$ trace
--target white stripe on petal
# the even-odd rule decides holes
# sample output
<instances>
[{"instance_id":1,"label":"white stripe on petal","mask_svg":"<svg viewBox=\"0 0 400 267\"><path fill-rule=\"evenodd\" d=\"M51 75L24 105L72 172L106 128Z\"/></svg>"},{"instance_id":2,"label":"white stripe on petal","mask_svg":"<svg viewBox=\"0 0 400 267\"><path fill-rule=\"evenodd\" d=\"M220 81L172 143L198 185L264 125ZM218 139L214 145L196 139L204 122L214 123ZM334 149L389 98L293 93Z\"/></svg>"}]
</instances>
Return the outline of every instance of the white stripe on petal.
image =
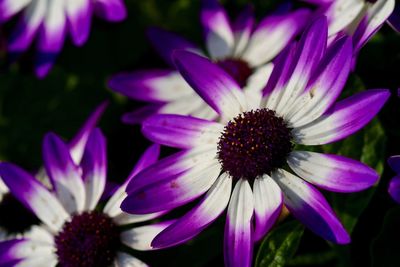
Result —
<instances>
[{"instance_id":1,"label":"white stripe on petal","mask_svg":"<svg viewBox=\"0 0 400 267\"><path fill-rule=\"evenodd\" d=\"M148 265L136 258L132 256L125 253L118 253L117 255L117 259L115 260L114 265L116 267L148 267Z\"/></svg>"}]
</instances>

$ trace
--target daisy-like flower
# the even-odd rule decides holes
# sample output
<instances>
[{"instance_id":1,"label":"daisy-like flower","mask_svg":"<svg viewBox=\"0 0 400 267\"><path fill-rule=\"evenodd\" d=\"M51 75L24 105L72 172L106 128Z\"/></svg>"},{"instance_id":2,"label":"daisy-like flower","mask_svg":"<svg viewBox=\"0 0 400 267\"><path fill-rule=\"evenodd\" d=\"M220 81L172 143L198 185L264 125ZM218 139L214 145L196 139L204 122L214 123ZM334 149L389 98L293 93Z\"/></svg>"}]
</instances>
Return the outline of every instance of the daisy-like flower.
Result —
<instances>
[{"instance_id":1,"label":"daisy-like flower","mask_svg":"<svg viewBox=\"0 0 400 267\"><path fill-rule=\"evenodd\" d=\"M389 158L388 162L393 171L396 173L396 176L392 178L392 179L389 184L389 190L388 188L389 193L394 200L398 203L400 204L400 156L396 155L398 156L393 156Z\"/></svg>"},{"instance_id":2,"label":"daisy-like flower","mask_svg":"<svg viewBox=\"0 0 400 267\"><path fill-rule=\"evenodd\" d=\"M10 216L10 220L1 221L0 224L5 223L5 225L0 226L0 240L9 239L19 236L24 232L28 233L30 228L35 220L35 217L28 212L23 206L18 205L17 201L10 193L8 188L0 177L0 207L3 212L12 209L16 213L21 212L25 219L22 222L20 219L18 224L14 224L14 216ZM72 139L69 145L69 149L75 163L77 165L81 161L86 144L91 131L93 130L104 111L107 105L106 101L97 107L86 120L80 129ZM36 179L46 185L50 184L49 178L42 167L35 175ZM17 209L16 205L22 207Z\"/></svg>"},{"instance_id":3,"label":"daisy-like flower","mask_svg":"<svg viewBox=\"0 0 400 267\"><path fill-rule=\"evenodd\" d=\"M123 212L119 206L125 195L126 184L142 169L156 161L159 154L159 145L154 145L146 151L135 167L127 180L112 196L102 209L97 207L105 188L106 182L106 141L99 129L94 129L90 134L80 165L75 164L68 146L57 135L50 133L44 138L43 153L45 169L51 181L52 189L47 188L28 172L11 163L0 163L0 174L13 195L39 218L44 225L35 227L24 237L0 242L0 266L15 266L44 267L48 266L73 267L147 266L138 259L119 250L125 246L139 250L151 250L150 243L154 236L171 223L166 222L129 229L120 227L133 223L145 221L156 217L163 213L156 213L144 215L130 215Z\"/></svg>"},{"instance_id":4,"label":"daisy-like flower","mask_svg":"<svg viewBox=\"0 0 400 267\"><path fill-rule=\"evenodd\" d=\"M35 71L37 76L41 78L47 75L55 61L63 46L67 33L71 36L73 43L78 46L82 45L87 41L90 30L92 16L95 15L108 21L122 21L126 16L126 12L123 0L73 0L69 1L57 0L0 0L0 23L4 23L16 16L20 16L19 21L15 29L10 36L8 42L8 51L11 57L14 58L29 49L29 48L37 36L37 53L35 61Z\"/></svg>"},{"instance_id":5,"label":"daisy-like flower","mask_svg":"<svg viewBox=\"0 0 400 267\"><path fill-rule=\"evenodd\" d=\"M361 48L382 25L389 17L394 10L395 0L302 0L310 3L318 5L319 9L318 13L322 13L327 16L329 25L329 35L332 40L342 33L348 34L353 36L354 53L357 53Z\"/></svg>"},{"instance_id":6,"label":"daisy-like flower","mask_svg":"<svg viewBox=\"0 0 400 267\"><path fill-rule=\"evenodd\" d=\"M170 210L205 195L194 208L158 235L151 244L156 248L170 247L186 241L197 235L227 209L224 246L226 266L246 267L251 265L253 243L263 237L275 222L284 204L293 215L315 233L332 242L343 244L350 242L350 238L325 198L316 187L335 192L353 192L365 189L376 183L379 177L376 171L362 163L342 156L303 151L303 147L295 150L295 145L309 146L326 144L345 138L363 127L376 115L390 95L389 90L379 89L362 92L343 100L336 102L347 80L352 60L352 45L348 36L339 39L327 48L327 20L323 17L318 19L306 30L298 44L291 45L277 63L267 87L263 91L265 96L255 109L234 79L220 67L206 58L187 51L175 51L174 58L178 69L192 87L221 117L219 122L183 115L159 114L147 119L143 124L143 132L151 141L185 150L161 160L140 173L127 187L128 195L120 207L126 212L140 214Z\"/></svg>"},{"instance_id":7,"label":"daisy-like flower","mask_svg":"<svg viewBox=\"0 0 400 267\"><path fill-rule=\"evenodd\" d=\"M309 9L301 9L290 12L276 12L267 16L256 25L252 8L248 6L232 23L224 8L215 0L202 0L201 23L204 29L205 37L206 54L217 64L232 76L247 96L257 99L261 98L261 90L265 87L273 66L271 62L304 27L310 15ZM145 70L114 75L109 81L109 87L115 91L133 99L150 103L143 108L124 115L123 121L130 124L141 123L144 118L156 113L170 113L195 116L200 118L211 119L219 115L205 103L190 87L175 68L171 55L174 50L181 49L192 51L203 54L200 48L182 37L160 29L153 28L148 31L149 38L155 48L165 61L175 69L159 70Z\"/></svg>"}]
</instances>

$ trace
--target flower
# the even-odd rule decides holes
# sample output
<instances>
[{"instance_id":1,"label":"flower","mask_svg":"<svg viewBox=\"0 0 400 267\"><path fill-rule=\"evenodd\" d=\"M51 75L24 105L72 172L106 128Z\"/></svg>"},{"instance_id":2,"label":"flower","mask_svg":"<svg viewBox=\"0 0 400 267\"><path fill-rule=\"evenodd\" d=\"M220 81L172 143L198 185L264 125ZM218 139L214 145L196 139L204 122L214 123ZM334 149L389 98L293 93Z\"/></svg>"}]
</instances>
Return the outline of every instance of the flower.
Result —
<instances>
[{"instance_id":1,"label":"flower","mask_svg":"<svg viewBox=\"0 0 400 267\"><path fill-rule=\"evenodd\" d=\"M353 36L354 53L357 53L361 48L382 25L389 17L393 11L395 4L395 0L302 0L319 6L319 10L318 13L323 13L328 17L329 29L329 35L332 41L334 39L343 32Z\"/></svg>"},{"instance_id":2,"label":"flower","mask_svg":"<svg viewBox=\"0 0 400 267\"><path fill-rule=\"evenodd\" d=\"M108 21L122 21L126 16L126 12L123 0L78 0L70 1L54 0L50 1L44 0L2 0L0 3L0 23L5 23L15 16L19 16L19 21L15 29L12 33L8 41L8 50L11 57L15 58L27 50L37 36L37 55L35 61L35 71L37 76L41 78L47 75L61 50L67 34L71 36L73 43L78 46L83 45L87 40L89 36L92 14Z\"/></svg>"},{"instance_id":3,"label":"flower","mask_svg":"<svg viewBox=\"0 0 400 267\"><path fill-rule=\"evenodd\" d=\"M248 96L257 99L261 98L260 92L267 82L273 66L271 62L298 34L304 27L310 15L309 9L301 9L291 12L278 11L267 16L256 25L252 7L246 7L232 24L224 8L215 0L202 0L201 23L204 29L205 37L206 54L215 62L232 76ZM162 70L158 69L146 70L117 74L111 77L108 84L113 90L133 99L150 103L142 108L124 115L123 122L132 124L140 123L147 117L156 113L173 113L194 116L207 119L215 118L218 114L206 104L190 87L175 68L171 55L174 50L182 49L204 54L199 47L180 36L157 28L151 28L148 32L149 39L157 51L162 57L173 69Z\"/></svg>"},{"instance_id":4,"label":"flower","mask_svg":"<svg viewBox=\"0 0 400 267\"><path fill-rule=\"evenodd\" d=\"M9 214L0 218L0 241L17 237L24 233L28 233L31 227L37 220L35 216L11 195L8 188L0 177L0 212ZM77 164L81 161L86 144L91 131L93 130L104 111L107 105L106 101L97 107L88 118L69 144L70 154L71 152L75 164ZM49 178L42 167L35 175L36 179L40 181L44 184L49 185ZM24 220L20 220L20 216L24 216Z\"/></svg>"},{"instance_id":5,"label":"flower","mask_svg":"<svg viewBox=\"0 0 400 267\"><path fill-rule=\"evenodd\" d=\"M340 140L352 134L363 127L376 115L390 95L389 90L381 89L364 91L341 101L335 102L346 82L350 70L352 58L352 45L349 37L342 37L327 48L327 20L323 17L316 20L305 32L297 44L292 44L278 60L264 93L264 97L256 110L237 83L222 68L203 57L187 51L175 51L174 57L177 67L182 75L192 87L221 117L220 121L207 120L185 115L165 114L154 115L142 123L143 134L154 142L182 149L182 151L165 158L141 172L127 187L128 195L120 207L128 213L142 214L174 209L206 194L194 208L158 235L151 244L156 248L170 247L184 242L194 237L222 214L227 206L224 246L226 266L251 266L253 242L261 239L274 224L284 204L293 215L315 233L334 243L345 244L350 242L350 237L323 196L315 187L336 192L355 192L368 188L377 182L378 176L376 171L362 163L342 156L304 151L294 145L312 146L325 144ZM285 163L295 174L288 170Z\"/></svg>"},{"instance_id":6,"label":"flower","mask_svg":"<svg viewBox=\"0 0 400 267\"><path fill-rule=\"evenodd\" d=\"M128 229L120 227L133 223L145 221L160 216L163 212L144 215L130 215L123 212L119 207L124 196L127 183L143 168L157 160L159 153L159 145L153 145L145 152L124 184L119 187L102 209L97 208L104 191L106 183L106 140L99 129L94 129L90 134L80 165L76 165L68 146L57 135L50 133L45 136L43 147L43 155L46 171L51 181L52 189L47 188L29 173L14 164L8 163L0 163L0 174L13 195L39 218L44 225L34 227L29 233L21 238L11 239L0 243L0 264L10 266L86 266L91 267L126 266L147 266L138 259L119 250L124 245L137 250L149 250L152 238L172 222L165 222Z\"/></svg>"},{"instance_id":7,"label":"flower","mask_svg":"<svg viewBox=\"0 0 400 267\"><path fill-rule=\"evenodd\" d=\"M396 176L392 178L392 179L389 184L389 190L388 188L389 193L394 200L398 203L400 204L400 160L400 156L393 156L389 158L388 162L390 166L396 174Z\"/></svg>"}]
</instances>

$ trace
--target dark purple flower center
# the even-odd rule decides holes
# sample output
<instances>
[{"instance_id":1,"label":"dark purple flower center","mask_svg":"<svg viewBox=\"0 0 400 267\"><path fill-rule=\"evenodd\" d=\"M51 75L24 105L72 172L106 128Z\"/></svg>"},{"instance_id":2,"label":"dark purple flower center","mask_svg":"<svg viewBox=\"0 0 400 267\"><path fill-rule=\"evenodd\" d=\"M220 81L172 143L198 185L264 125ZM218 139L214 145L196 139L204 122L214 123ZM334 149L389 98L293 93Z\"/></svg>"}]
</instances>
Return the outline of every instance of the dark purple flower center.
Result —
<instances>
[{"instance_id":1,"label":"dark purple flower center","mask_svg":"<svg viewBox=\"0 0 400 267\"><path fill-rule=\"evenodd\" d=\"M217 60L217 64L227 72L239 85L239 86L243 88L247 83L248 78L252 75L253 71L248 64L248 63L242 60L238 59L230 58L226 58L226 59L218 61Z\"/></svg>"},{"instance_id":2,"label":"dark purple flower center","mask_svg":"<svg viewBox=\"0 0 400 267\"><path fill-rule=\"evenodd\" d=\"M218 144L218 157L224 171L228 172L233 178L238 179L243 178L252 180L264 174L269 174L275 169L283 166L289 153L292 151L293 147L291 131L283 119L277 115L274 111L267 109L259 109L255 111L245 112L232 119L225 127Z\"/></svg>"},{"instance_id":3,"label":"dark purple flower center","mask_svg":"<svg viewBox=\"0 0 400 267\"><path fill-rule=\"evenodd\" d=\"M29 229L32 225L40 223L38 219L35 215L33 215L31 211L26 208L14 197L10 193L4 194L4 196L0 204L0 214L2 214L0 217L0 227L4 228L8 233L14 234L21 233Z\"/></svg>"},{"instance_id":4,"label":"dark purple flower center","mask_svg":"<svg viewBox=\"0 0 400 267\"><path fill-rule=\"evenodd\" d=\"M117 249L120 243L119 232L116 224L109 217L104 214L96 212L85 212L78 215L74 215L71 221L64 224L63 228L55 238L56 251L60 267L110 267L116 256Z\"/></svg>"}]
</instances>

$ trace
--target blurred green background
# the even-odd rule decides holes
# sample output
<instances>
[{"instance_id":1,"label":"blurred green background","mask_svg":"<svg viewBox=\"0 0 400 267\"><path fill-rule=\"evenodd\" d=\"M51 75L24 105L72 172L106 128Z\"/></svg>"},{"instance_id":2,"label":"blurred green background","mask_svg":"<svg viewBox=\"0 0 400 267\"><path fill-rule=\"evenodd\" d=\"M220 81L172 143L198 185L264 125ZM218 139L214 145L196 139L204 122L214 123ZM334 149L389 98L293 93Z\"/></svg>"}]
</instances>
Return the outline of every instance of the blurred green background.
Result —
<instances>
[{"instance_id":1,"label":"blurred green background","mask_svg":"<svg viewBox=\"0 0 400 267\"><path fill-rule=\"evenodd\" d=\"M166 67L165 63L157 56L144 36L146 27L156 25L177 32L202 46L202 33L198 18L200 5L199 0L127 0L128 19L121 23L112 24L94 19L90 39L83 48L73 47L68 40L64 49L49 76L43 80L38 80L32 73L32 51L24 56L18 64L8 65L5 51L0 51L0 159L14 162L32 171L41 166L41 143L45 132L54 131L67 139L71 138L92 110L105 99L110 101L109 107L101 120L100 125L108 139L109 179L118 182L124 179L140 155L149 144L141 135L139 127L123 125L120 121L121 115L139 104L111 92L106 86L107 77L118 72L143 68ZM262 266L400 266L400 229L400 208L386 194L389 178L394 175L387 167L386 158L391 155L400 153L400 102L397 96L397 89L400 84L400 36L386 26L361 50L355 71L350 78L344 94L349 94L368 88L391 88L393 96L374 122L355 136L337 144L316 149L349 156L366 162L383 174L379 185L368 191L351 195L339 194L326 194L348 230L352 232L352 245L338 246L330 244L306 230L290 218L286 219L264 242L256 264ZM221 218L195 240L177 248L154 252L133 253L152 266L223 266L222 246L224 218ZM243 6L250 2L254 4L257 17L261 18L274 9L280 1L256 0L223 1L231 16L235 16ZM6 35L9 29L7 24L1 32ZM255 249L256 256L259 245Z\"/></svg>"}]
</instances>

